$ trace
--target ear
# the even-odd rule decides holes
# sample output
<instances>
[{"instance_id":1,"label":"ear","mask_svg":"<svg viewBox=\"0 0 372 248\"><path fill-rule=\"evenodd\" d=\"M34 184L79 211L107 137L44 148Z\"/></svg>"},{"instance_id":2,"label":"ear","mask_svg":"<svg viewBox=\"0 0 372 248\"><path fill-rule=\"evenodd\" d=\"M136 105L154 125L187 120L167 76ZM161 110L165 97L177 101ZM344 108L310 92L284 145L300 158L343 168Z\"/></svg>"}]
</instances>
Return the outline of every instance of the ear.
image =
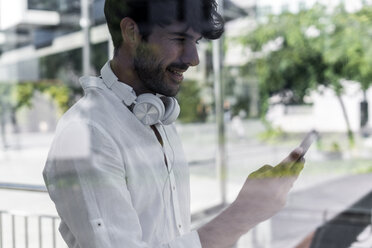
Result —
<instances>
[{"instance_id":1,"label":"ear","mask_svg":"<svg viewBox=\"0 0 372 248\"><path fill-rule=\"evenodd\" d=\"M120 25L122 38L124 43L132 47L136 47L140 41L141 39L138 26L136 22L132 19L128 17L126 17L121 20Z\"/></svg>"}]
</instances>

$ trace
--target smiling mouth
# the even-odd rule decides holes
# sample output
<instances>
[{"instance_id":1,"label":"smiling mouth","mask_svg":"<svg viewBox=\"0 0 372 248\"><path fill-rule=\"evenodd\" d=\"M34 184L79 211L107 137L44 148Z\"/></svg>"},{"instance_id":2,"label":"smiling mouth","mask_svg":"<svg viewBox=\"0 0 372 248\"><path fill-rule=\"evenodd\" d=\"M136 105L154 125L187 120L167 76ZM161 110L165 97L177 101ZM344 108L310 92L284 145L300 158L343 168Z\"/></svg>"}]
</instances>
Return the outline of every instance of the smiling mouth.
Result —
<instances>
[{"instance_id":1,"label":"smiling mouth","mask_svg":"<svg viewBox=\"0 0 372 248\"><path fill-rule=\"evenodd\" d=\"M175 81L179 82L183 81L184 77L183 75L184 71L182 71L174 69L168 68L167 70L171 76Z\"/></svg>"}]
</instances>

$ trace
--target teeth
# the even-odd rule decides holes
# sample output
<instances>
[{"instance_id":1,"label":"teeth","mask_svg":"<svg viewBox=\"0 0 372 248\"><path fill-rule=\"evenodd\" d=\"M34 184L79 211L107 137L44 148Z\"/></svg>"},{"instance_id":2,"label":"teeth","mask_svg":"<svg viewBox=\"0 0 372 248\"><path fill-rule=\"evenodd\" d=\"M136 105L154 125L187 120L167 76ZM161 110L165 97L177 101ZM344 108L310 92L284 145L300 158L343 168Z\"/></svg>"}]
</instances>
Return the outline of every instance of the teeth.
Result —
<instances>
[{"instance_id":1,"label":"teeth","mask_svg":"<svg viewBox=\"0 0 372 248\"><path fill-rule=\"evenodd\" d=\"M184 75L182 74L184 73L179 72L169 69L169 71L180 76Z\"/></svg>"}]
</instances>

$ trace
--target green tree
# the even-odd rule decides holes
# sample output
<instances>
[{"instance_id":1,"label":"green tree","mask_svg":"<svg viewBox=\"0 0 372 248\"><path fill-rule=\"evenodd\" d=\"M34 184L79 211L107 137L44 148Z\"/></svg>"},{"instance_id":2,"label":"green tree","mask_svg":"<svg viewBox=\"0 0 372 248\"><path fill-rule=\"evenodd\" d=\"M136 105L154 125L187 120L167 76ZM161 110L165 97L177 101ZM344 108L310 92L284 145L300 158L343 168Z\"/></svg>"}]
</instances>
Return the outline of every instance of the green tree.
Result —
<instances>
[{"instance_id":1,"label":"green tree","mask_svg":"<svg viewBox=\"0 0 372 248\"><path fill-rule=\"evenodd\" d=\"M366 91L369 87L372 74L372 49L369 45L370 40L372 12L369 6L356 13L347 13L342 5L332 13L327 13L325 7L317 4L311 9L301 11L295 14L287 12L277 16L270 16L266 22L259 25L252 33L241 39L244 45L249 45L256 54L256 58L243 67L243 71L254 68L259 81L262 110L260 115L264 116L268 107L268 98L275 94L281 95L284 103L288 104L295 103L302 103L304 97L310 89L314 89L320 84L332 87L335 91L342 109L347 127L349 140L353 142L354 138L350 127L349 120L341 95L343 91L341 80L346 79L358 82L361 86L362 90Z\"/></svg>"},{"instance_id":2,"label":"green tree","mask_svg":"<svg viewBox=\"0 0 372 248\"><path fill-rule=\"evenodd\" d=\"M186 123L195 122L202 122L206 120L206 107L201 99L200 94L200 87L197 81L191 80L187 80L182 83L181 89L177 97L181 110L180 115L178 119L182 122Z\"/></svg>"},{"instance_id":3,"label":"green tree","mask_svg":"<svg viewBox=\"0 0 372 248\"><path fill-rule=\"evenodd\" d=\"M260 23L254 31L244 36L240 40L244 45L248 45L255 54L255 58L242 67L242 71L243 75L249 75L256 74L259 83L260 105L260 114L269 129L271 126L265 119L265 115L269 107L268 100L270 96L277 95L281 96L282 102L286 104L299 104L303 103L303 97L308 93L309 89L314 89L319 83L323 84L327 84L325 77L325 71L327 67L322 54L322 39L321 30L324 30L325 24L319 21L326 16L325 8L317 4L315 7L309 10L303 10L296 14L288 12L283 13L279 15L270 15L265 23Z\"/></svg>"},{"instance_id":4,"label":"green tree","mask_svg":"<svg viewBox=\"0 0 372 248\"><path fill-rule=\"evenodd\" d=\"M372 48L370 45L370 39L372 32L372 7L366 6L359 11L354 13L346 13L342 6L334 13L332 20L333 26L332 39L329 39L325 46L324 53L327 63L334 66L329 68L328 75L335 77L335 75L339 75L343 78L357 82L360 86L363 92L364 97L364 101L367 105L366 91L371 86L372 72ZM365 119L360 121L362 126L366 125L367 119ZM361 116L367 116L367 108L365 108ZM342 91L342 87L336 85L337 92Z\"/></svg>"},{"instance_id":5,"label":"green tree","mask_svg":"<svg viewBox=\"0 0 372 248\"><path fill-rule=\"evenodd\" d=\"M3 147L7 147L5 128L6 123L10 120L14 130L14 132L18 132L18 124L16 116L17 111L25 107L32 107L32 100L36 91L40 92L50 97L56 104L60 114L64 113L73 103L74 98L69 87L57 81L47 81L33 82L14 83L0 83L0 132L2 144Z\"/></svg>"}]
</instances>

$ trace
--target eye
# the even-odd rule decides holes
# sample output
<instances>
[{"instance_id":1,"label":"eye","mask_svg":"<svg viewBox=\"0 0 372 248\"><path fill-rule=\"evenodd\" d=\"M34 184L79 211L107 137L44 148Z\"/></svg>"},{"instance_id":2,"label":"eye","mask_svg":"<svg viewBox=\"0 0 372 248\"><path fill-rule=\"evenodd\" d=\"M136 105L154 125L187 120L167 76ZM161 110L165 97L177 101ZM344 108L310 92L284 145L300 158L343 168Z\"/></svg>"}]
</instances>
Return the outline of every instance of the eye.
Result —
<instances>
[{"instance_id":1,"label":"eye","mask_svg":"<svg viewBox=\"0 0 372 248\"><path fill-rule=\"evenodd\" d=\"M187 40L184 38L177 38L173 39L173 40L180 43L183 43Z\"/></svg>"}]
</instances>

